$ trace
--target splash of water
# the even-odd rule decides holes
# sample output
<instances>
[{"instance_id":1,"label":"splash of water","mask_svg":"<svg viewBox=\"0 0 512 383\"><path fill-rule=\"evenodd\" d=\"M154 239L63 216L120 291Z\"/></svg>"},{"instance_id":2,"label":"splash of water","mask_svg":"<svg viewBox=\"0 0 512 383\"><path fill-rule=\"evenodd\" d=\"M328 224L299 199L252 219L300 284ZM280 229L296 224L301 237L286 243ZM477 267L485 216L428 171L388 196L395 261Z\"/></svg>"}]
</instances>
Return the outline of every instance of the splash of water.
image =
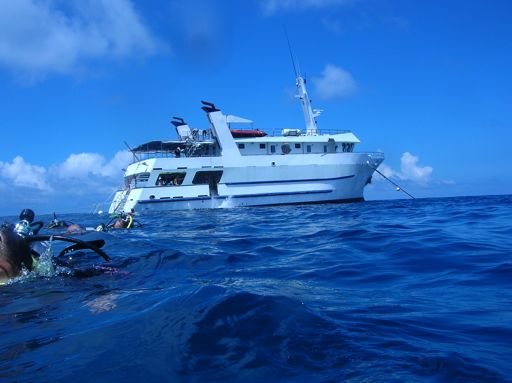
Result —
<instances>
[{"instance_id":1,"label":"splash of water","mask_svg":"<svg viewBox=\"0 0 512 383\"><path fill-rule=\"evenodd\" d=\"M45 277L49 277L55 275L55 267L52 260L53 255L52 246L52 242L51 241L47 242L41 242L37 243L35 250L40 254L40 256L37 261L35 266L34 271L37 275Z\"/></svg>"},{"instance_id":2,"label":"splash of water","mask_svg":"<svg viewBox=\"0 0 512 383\"><path fill-rule=\"evenodd\" d=\"M236 205L232 197L230 196L229 196L217 207L222 209L227 208L231 208L236 207Z\"/></svg>"}]
</instances>

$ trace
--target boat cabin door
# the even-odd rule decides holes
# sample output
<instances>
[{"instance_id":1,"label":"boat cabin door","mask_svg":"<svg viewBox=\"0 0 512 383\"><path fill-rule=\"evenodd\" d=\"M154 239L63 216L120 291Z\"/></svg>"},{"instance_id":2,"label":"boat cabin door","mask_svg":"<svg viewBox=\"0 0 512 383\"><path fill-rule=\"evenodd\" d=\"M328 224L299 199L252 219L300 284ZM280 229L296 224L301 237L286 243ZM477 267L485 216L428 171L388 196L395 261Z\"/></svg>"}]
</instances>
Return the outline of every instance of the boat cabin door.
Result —
<instances>
[{"instance_id":1,"label":"boat cabin door","mask_svg":"<svg viewBox=\"0 0 512 383\"><path fill-rule=\"evenodd\" d=\"M218 181L214 178L216 177L210 177L209 184L209 188L210 196L218 196L218 186L217 188Z\"/></svg>"},{"instance_id":2,"label":"boat cabin door","mask_svg":"<svg viewBox=\"0 0 512 383\"><path fill-rule=\"evenodd\" d=\"M208 184L209 188L209 192L210 196L218 196L218 183L219 183L223 173L223 171L219 171L215 170L216 171L198 171L195 175L192 183L196 185L199 184Z\"/></svg>"},{"instance_id":3,"label":"boat cabin door","mask_svg":"<svg viewBox=\"0 0 512 383\"><path fill-rule=\"evenodd\" d=\"M209 175L209 188L210 196L218 196L218 184L222 176L223 171L211 171Z\"/></svg>"}]
</instances>

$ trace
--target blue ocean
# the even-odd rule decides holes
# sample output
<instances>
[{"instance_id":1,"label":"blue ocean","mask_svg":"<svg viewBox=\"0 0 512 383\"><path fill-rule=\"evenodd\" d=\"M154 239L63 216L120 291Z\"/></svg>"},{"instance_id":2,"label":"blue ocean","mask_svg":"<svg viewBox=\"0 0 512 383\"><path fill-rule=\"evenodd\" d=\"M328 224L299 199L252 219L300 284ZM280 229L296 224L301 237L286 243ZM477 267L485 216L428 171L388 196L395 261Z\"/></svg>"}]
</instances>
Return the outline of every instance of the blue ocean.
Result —
<instances>
[{"instance_id":1,"label":"blue ocean","mask_svg":"<svg viewBox=\"0 0 512 383\"><path fill-rule=\"evenodd\" d=\"M113 259L108 264L91 251L79 251L66 255L69 267L58 267L43 275L25 275L0 288L0 382L357 382L512 382L512 196L474 197L380 201L358 203L181 211L137 216L143 227L80 235L81 240L105 239L104 251ZM93 227L110 219L106 215L68 214L59 218ZM52 241L53 255L67 245ZM35 217L50 222L52 215ZM16 217L1 217L12 222Z\"/></svg>"}]
</instances>

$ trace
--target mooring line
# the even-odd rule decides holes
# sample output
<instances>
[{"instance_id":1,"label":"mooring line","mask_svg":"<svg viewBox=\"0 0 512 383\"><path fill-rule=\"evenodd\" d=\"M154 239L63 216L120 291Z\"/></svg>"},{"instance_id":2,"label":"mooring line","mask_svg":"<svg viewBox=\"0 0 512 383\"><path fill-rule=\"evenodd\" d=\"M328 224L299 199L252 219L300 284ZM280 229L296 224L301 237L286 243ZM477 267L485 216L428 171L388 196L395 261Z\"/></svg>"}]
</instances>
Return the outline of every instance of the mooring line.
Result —
<instances>
[{"instance_id":1,"label":"mooring line","mask_svg":"<svg viewBox=\"0 0 512 383\"><path fill-rule=\"evenodd\" d=\"M404 189L397 184L395 182L391 180L382 173L375 167L371 165L369 161L367 161L368 166L369 166L372 168L385 179L395 186L397 191L402 191L406 194L413 199L415 199L415 197L413 196Z\"/></svg>"}]
</instances>

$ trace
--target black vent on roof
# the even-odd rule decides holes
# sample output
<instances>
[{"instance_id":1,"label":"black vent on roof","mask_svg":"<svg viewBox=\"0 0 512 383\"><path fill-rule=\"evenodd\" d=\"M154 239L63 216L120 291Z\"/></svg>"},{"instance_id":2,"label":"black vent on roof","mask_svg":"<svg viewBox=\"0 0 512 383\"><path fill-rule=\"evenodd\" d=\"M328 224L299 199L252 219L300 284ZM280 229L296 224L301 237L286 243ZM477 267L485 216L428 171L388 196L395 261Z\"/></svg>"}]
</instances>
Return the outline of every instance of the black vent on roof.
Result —
<instances>
[{"instance_id":1,"label":"black vent on roof","mask_svg":"<svg viewBox=\"0 0 512 383\"><path fill-rule=\"evenodd\" d=\"M173 117L173 121L172 119L171 124L172 124L176 127L184 125L186 125L186 121L185 123L184 119L177 117Z\"/></svg>"},{"instance_id":2,"label":"black vent on roof","mask_svg":"<svg viewBox=\"0 0 512 383\"><path fill-rule=\"evenodd\" d=\"M204 105L201 109L208 113L219 111L220 110L216 108L214 104L206 101L202 101L200 102Z\"/></svg>"}]
</instances>

